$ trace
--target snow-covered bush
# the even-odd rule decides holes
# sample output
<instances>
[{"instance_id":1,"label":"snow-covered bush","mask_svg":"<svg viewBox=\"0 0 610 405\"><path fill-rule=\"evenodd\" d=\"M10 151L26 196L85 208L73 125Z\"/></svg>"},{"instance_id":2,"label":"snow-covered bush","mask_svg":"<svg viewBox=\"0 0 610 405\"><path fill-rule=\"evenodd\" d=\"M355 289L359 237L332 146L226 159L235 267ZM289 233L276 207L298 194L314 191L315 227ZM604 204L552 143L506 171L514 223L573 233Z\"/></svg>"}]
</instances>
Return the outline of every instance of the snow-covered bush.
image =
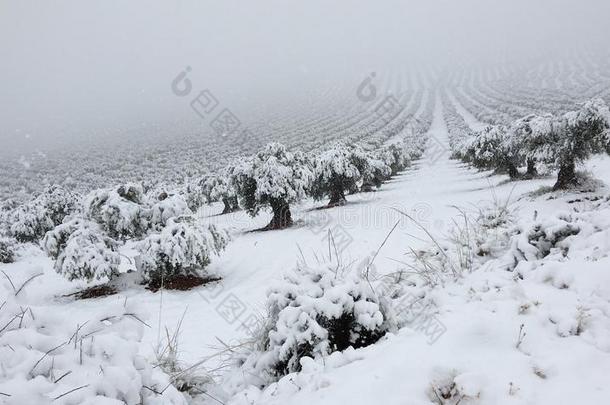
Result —
<instances>
[{"instance_id":1,"label":"snow-covered bush","mask_svg":"<svg viewBox=\"0 0 610 405\"><path fill-rule=\"evenodd\" d=\"M241 205L251 216L256 216L262 207L271 206L273 217L265 229L280 229L292 225L292 216L290 210L290 204L297 202L305 197L311 184L312 172L306 155L301 152L290 152L284 145L277 143L270 143L250 159L235 167L233 174L233 181L239 197Z\"/></svg>"},{"instance_id":2,"label":"snow-covered bush","mask_svg":"<svg viewBox=\"0 0 610 405\"><path fill-rule=\"evenodd\" d=\"M184 197L178 194L173 194L169 195L166 193L162 193L157 198L152 205L150 209L150 218L149 223L152 230L157 231L161 230L167 223L170 218L185 215L190 215L191 212Z\"/></svg>"},{"instance_id":3,"label":"snow-covered bush","mask_svg":"<svg viewBox=\"0 0 610 405\"><path fill-rule=\"evenodd\" d=\"M12 263L15 257L14 253L15 241L10 238L0 237L0 263Z\"/></svg>"},{"instance_id":4,"label":"snow-covered bush","mask_svg":"<svg viewBox=\"0 0 610 405\"><path fill-rule=\"evenodd\" d=\"M363 175L359 169L360 157L361 153L354 148L342 143L337 143L328 150L321 153L314 161L314 179L312 183L311 192L314 199L320 200L326 197L330 198L328 205L330 207L346 203L345 196L345 192L357 192Z\"/></svg>"},{"instance_id":5,"label":"snow-covered bush","mask_svg":"<svg viewBox=\"0 0 610 405\"><path fill-rule=\"evenodd\" d=\"M467 163L471 163L472 155L471 146L474 142L475 138L474 134L460 129L456 129L452 134L450 141L450 145L452 152L452 157L459 159Z\"/></svg>"},{"instance_id":6,"label":"snow-covered bush","mask_svg":"<svg viewBox=\"0 0 610 405\"><path fill-rule=\"evenodd\" d=\"M139 243L137 248L140 254L138 261L138 267L147 283L156 283L163 279L166 280L179 275L192 275L202 277L205 273L205 268L211 261L212 254L218 255L225 247L228 242L228 235L212 225L206 227L191 216L181 216L170 219L160 233L150 235Z\"/></svg>"},{"instance_id":7,"label":"snow-covered bush","mask_svg":"<svg viewBox=\"0 0 610 405\"><path fill-rule=\"evenodd\" d=\"M51 220L54 224L58 224L62 222L65 217L76 210L80 199L79 195L60 186L55 185L47 188L37 197L41 200L41 204L45 207Z\"/></svg>"},{"instance_id":8,"label":"snow-covered bush","mask_svg":"<svg viewBox=\"0 0 610 405\"><path fill-rule=\"evenodd\" d=\"M559 213L558 215L536 222L524 231L513 237L510 249L507 253L510 259L506 261L509 269L513 269L520 261L532 261L543 258L554 252L564 257L569 248L569 242L573 236L579 234L581 230L581 226L576 221L572 214L566 213Z\"/></svg>"},{"instance_id":9,"label":"snow-covered bush","mask_svg":"<svg viewBox=\"0 0 610 405\"><path fill-rule=\"evenodd\" d=\"M188 207L192 212L196 212L199 208L208 202L201 188L199 180L195 181L190 180L182 187L181 192L186 202Z\"/></svg>"},{"instance_id":10,"label":"snow-covered bush","mask_svg":"<svg viewBox=\"0 0 610 405\"><path fill-rule=\"evenodd\" d=\"M10 199L0 202L0 235L6 234L10 234L11 220L12 212L20 205L17 201Z\"/></svg>"},{"instance_id":11,"label":"snow-covered bush","mask_svg":"<svg viewBox=\"0 0 610 405\"><path fill-rule=\"evenodd\" d=\"M98 233L93 231L82 230L74 232L67 240L65 249L60 253L54 266L55 270L60 274L71 280L83 279L87 281L97 280L105 278L109 279L119 274L120 256L116 250L116 245L113 240Z\"/></svg>"},{"instance_id":12,"label":"snow-covered bush","mask_svg":"<svg viewBox=\"0 0 610 405\"><path fill-rule=\"evenodd\" d=\"M306 357L324 357L333 352L345 350L349 347L358 348L373 344L386 333L387 327L385 312L377 296L365 279L359 274L350 273L340 274L337 269L323 266L313 268L300 264L295 270L285 275L284 279L272 286L267 294L267 308L270 319L259 333L259 340L254 351L248 355L242 366L247 369L247 373L265 378L270 382L284 375L301 369L301 358Z\"/></svg>"},{"instance_id":13,"label":"snow-covered bush","mask_svg":"<svg viewBox=\"0 0 610 405\"><path fill-rule=\"evenodd\" d=\"M491 203L480 206L476 215L471 219L467 218L463 221L464 225L460 230L463 240L470 238L472 241L472 252L482 261L499 257L509 246L511 236L517 232L515 224L516 217L515 212L508 200L505 202L495 201ZM464 259L460 260L463 264Z\"/></svg>"},{"instance_id":14,"label":"snow-covered bush","mask_svg":"<svg viewBox=\"0 0 610 405\"><path fill-rule=\"evenodd\" d=\"M42 238L47 231L60 224L66 216L75 211L79 200L79 196L59 186L53 186L48 188L31 201L18 207L11 213L10 218L11 225L9 233L21 242L34 242Z\"/></svg>"},{"instance_id":15,"label":"snow-covered bush","mask_svg":"<svg viewBox=\"0 0 610 405\"><path fill-rule=\"evenodd\" d=\"M380 159L376 159L371 156L367 156L366 160L362 161L362 166L360 170L363 175L361 191L372 191L373 187L378 188L382 185L382 183L390 178L392 171L389 165Z\"/></svg>"},{"instance_id":16,"label":"snow-covered bush","mask_svg":"<svg viewBox=\"0 0 610 405\"><path fill-rule=\"evenodd\" d=\"M529 244L537 248L539 257L544 257L550 254L552 249L557 248L564 250L567 246L561 246L561 242L570 236L577 235L580 231L580 227L573 222L571 215L567 214L565 215L559 215L553 220L536 224L527 232L526 236Z\"/></svg>"},{"instance_id":17,"label":"snow-covered bush","mask_svg":"<svg viewBox=\"0 0 610 405\"><path fill-rule=\"evenodd\" d=\"M31 203L22 205L12 212L11 219L10 234L18 240L22 242L34 242L41 238L48 230L53 228L55 225L46 212L43 206Z\"/></svg>"},{"instance_id":18,"label":"snow-covered bush","mask_svg":"<svg viewBox=\"0 0 610 405\"><path fill-rule=\"evenodd\" d=\"M143 236L149 228L151 212L146 203L146 199L141 185L132 184L128 184L109 189L101 189L92 191L87 197L85 201L85 213L88 218L100 224L103 228L111 237L125 239Z\"/></svg>"},{"instance_id":19,"label":"snow-covered bush","mask_svg":"<svg viewBox=\"0 0 610 405\"><path fill-rule=\"evenodd\" d=\"M415 160L421 158L426 149L428 144L430 140L426 134L430 124L429 122L426 129L421 129L422 132L417 133L410 137L406 138L405 145L406 153L410 160Z\"/></svg>"},{"instance_id":20,"label":"snow-covered bush","mask_svg":"<svg viewBox=\"0 0 610 405\"><path fill-rule=\"evenodd\" d=\"M379 154L379 158L387 165L391 168L391 175L395 175L400 171L405 169L410 163L410 158L407 153L405 146L402 142L395 142L388 145L381 150Z\"/></svg>"},{"instance_id":21,"label":"snow-covered bush","mask_svg":"<svg viewBox=\"0 0 610 405\"><path fill-rule=\"evenodd\" d=\"M50 257L57 259L60 253L65 247L68 239L77 229L84 228L92 225L91 221L77 216L57 226L46 233L41 243L44 251Z\"/></svg>"},{"instance_id":22,"label":"snow-covered bush","mask_svg":"<svg viewBox=\"0 0 610 405\"><path fill-rule=\"evenodd\" d=\"M82 218L75 218L61 224L46 234L43 240L43 246L47 254L56 259L54 267L57 272L70 280L82 280L91 281L95 279L110 278L118 275L121 259L117 249L117 243L105 235L98 224Z\"/></svg>"},{"instance_id":23,"label":"snow-covered bush","mask_svg":"<svg viewBox=\"0 0 610 405\"><path fill-rule=\"evenodd\" d=\"M0 383L1 403L13 404L68 405L73 404L186 405L184 398L171 384L170 378L138 353L144 333L146 314L130 300L120 300L92 306L86 311L86 317L69 314L45 303L40 303L41 291L47 281L34 271L26 270L14 275L10 273L0 281L0 294L3 298L0 314L0 361L2 368ZM15 288L22 290L16 295Z\"/></svg>"},{"instance_id":24,"label":"snow-covered bush","mask_svg":"<svg viewBox=\"0 0 610 405\"><path fill-rule=\"evenodd\" d=\"M79 230L89 230L102 234L103 232L98 224L80 216L74 216L46 233L41 243L43 249L49 257L56 259L65 248L68 240L73 233Z\"/></svg>"}]
</instances>

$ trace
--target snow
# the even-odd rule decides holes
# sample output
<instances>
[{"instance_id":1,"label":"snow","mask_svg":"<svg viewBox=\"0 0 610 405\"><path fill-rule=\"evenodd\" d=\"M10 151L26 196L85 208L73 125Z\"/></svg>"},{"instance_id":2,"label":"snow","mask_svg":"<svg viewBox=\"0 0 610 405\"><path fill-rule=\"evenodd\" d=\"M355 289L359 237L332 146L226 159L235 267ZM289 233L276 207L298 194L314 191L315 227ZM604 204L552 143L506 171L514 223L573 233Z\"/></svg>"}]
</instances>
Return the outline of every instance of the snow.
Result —
<instances>
[{"instance_id":1,"label":"snow","mask_svg":"<svg viewBox=\"0 0 610 405\"><path fill-rule=\"evenodd\" d=\"M160 391L168 384L168 380L139 354L139 345L145 326L141 318L145 316L135 301L113 298L101 306L89 308L86 321L67 315L65 307L54 300L48 293L48 282L39 266L30 266L13 273L9 267L0 285L4 294L0 322L3 332L0 338L0 390L4 404L74 404L78 403L99 404L138 404L142 400L150 404L168 404L181 405L185 403L184 399L172 386L161 395L157 395L143 386Z\"/></svg>"},{"instance_id":2,"label":"snow","mask_svg":"<svg viewBox=\"0 0 610 405\"><path fill-rule=\"evenodd\" d=\"M471 113L466 109L458 102L453 94L449 94L450 101L453 103L456 110L462 117L470 129L474 131L474 132L481 131L488 125L488 123L484 123L480 121Z\"/></svg>"},{"instance_id":3,"label":"snow","mask_svg":"<svg viewBox=\"0 0 610 405\"><path fill-rule=\"evenodd\" d=\"M210 393L229 405L278 404L439 404L481 404L553 404L606 403L610 395L607 377L610 373L610 207L607 188L583 192L540 193L540 188L553 185L552 177L507 183L506 177L475 170L449 157L448 138L442 103L437 96L429 135L439 147L427 149L422 157L375 192L348 195L346 205L317 211L323 203L307 199L291 208L296 225L282 231L250 232L269 223L270 212L261 212L253 219L244 211L219 216L222 202L202 207L196 215L205 223L230 231L233 241L205 270L223 276L220 282L188 291L152 292L136 287L113 296L76 301L61 296L83 286L83 282L69 282L54 272L53 262L32 245L17 253L17 263L0 264L7 277L2 278L1 291L8 303L0 312L1 328L20 307L31 307L36 319L28 320L27 333L0 334L0 391L13 396L0 398L7 403L38 403L85 384L91 385L61 399L66 403L109 403L93 397L97 394L132 403L144 391L151 403L182 403L183 398L170 388L162 399L142 388L145 383L162 385L169 377L149 366L166 327L172 333L181 317L179 357L186 364L202 363L210 371L225 363L217 353L227 345L254 339L251 321L264 314L269 286L279 282L303 260L312 265L330 256L347 268L358 268L374 259L375 274L382 276L406 269L400 262L411 260L408 251L431 249L428 235L398 211L407 212L442 242L460 216L456 206L474 214L486 207L507 203L515 217L497 235L497 256L483 257L472 271L463 272L456 280L444 274L442 284L433 288L417 283L404 286L406 295L420 300L427 319L437 320L445 329L431 342L427 325L414 321L388 333L371 346L300 359L300 371L293 371L264 388L241 375L238 367L218 374L219 386L210 388ZM68 340L78 325L101 326L103 317L117 316L117 323L105 325L94 343L85 342L88 361L81 365L73 348L62 350L56 357L56 368L75 371L56 385L46 376L26 381L27 370L53 345ZM362 324L378 326L381 319L369 301L353 304ZM586 164L595 177L610 182L610 159L596 156ZM132 204L116 195L113 203L137 217ZM8 278L18 286L40 272L16 298ZM531 243L531 233L539 224L545 245ZM574 231L560 241L547 242L567 227ZM510 271L505 269L521 251L523 260ZM203 395L196 400L206 405L218 402ZM145 325L125 313L137 312ZM99 364L109 373L99 375ZM22 357L15 357L8 344ZM45 371L52 363L44 360Z\"/></svg>"}]
</instances>

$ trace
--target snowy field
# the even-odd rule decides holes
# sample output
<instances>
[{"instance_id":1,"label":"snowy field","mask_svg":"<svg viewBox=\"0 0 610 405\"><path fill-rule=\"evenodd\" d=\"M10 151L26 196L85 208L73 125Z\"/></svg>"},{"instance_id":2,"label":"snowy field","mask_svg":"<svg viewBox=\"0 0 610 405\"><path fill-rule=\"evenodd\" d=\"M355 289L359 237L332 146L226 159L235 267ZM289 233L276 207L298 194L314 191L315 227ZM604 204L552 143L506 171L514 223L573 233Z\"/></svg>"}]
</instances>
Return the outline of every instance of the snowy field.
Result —
<instances>
[{"instance_id":1,"label":"snowy field","mask_svg":"<svg viewBox=\"0 0 610 405\"><path fill-rule=\"evenodd\" d=\"M570 405L610 403L610 32L610 3L600 0L380 2L270 1L233 3L190 0L112 2L92 0L59 0L51 4L26 0L0 6L0 405Z\"/></svg>"},{"instance_id":2,"label":"snowy field","mask_svg":"<svg viewBox=\"0 0 610 405\"><path fill-rule=\"evenodd\" d=\"M137 361L155 363L155 352L179 326L177 356L184 369L197 365L191 373L213 379L193 403L268 404L371 404L382 398L385 404L512 404L603 403L609 394L606 378L610 371L610 277L608 273L610 244L609 195L605 185L588 192L537 192L554 184L553 176L508 183L506 176L479 171L449 157L447 128L441 103L437 103L428 135L446 148L439 152L432 149L376 191L348 196L346 205L319 211L320 202L305 200L292 212L296 224L286 230L250 233L270 221L265 212L252 219L243 211L219 216L221 205L204 206L197 215L203 220L229 230L232 239L225 252L207 268L222 280L187 291L150 291L138 286L107 297L78 300L64 297L85 284L67 281L53 270L53 261L34 245L22 245L15 263L1 265L3 294L11 307L24 311L18 322L30 323L40 337L2 332L2 352L4 380L0 385L6 403L35 403L33 398L55 398L73 388L84 387L54 402L79 403L116 389L127 403L138 396L138 384L159 388L168 380L153 365L143 374ZM382 279L403 272L402 297L416 297L421 303L394 316L417 315L370 346L355 350L351 348L312 360L301 360L302 368L262 388L261 377L230 365L231 353L253 337L254 320L264 317L267 288L301 262L338 268L346 272L360 272L372 260L374 264L373 288L383 289ZM443 244L462 218L460 209L474 219L479 211L505 205L511 223L483 235L496 251L489 260L473 264L473 268L434 286L408 274L415 260L408 251L429 248L433 242ZM513 228L530 229L537 222L556 229L562 222L561 217L581 227L581 232L566 239L545 258L526 260L511 268L512 255L519 251ZM28 373L49 373L57 379L69 370L67 365L81 356L73 335L83 326L96 337L79 341L89 353L85 363L53 385L26 383ZM610 158L595 158L587 165L597 179L610 181ZM144 397L153 403L183 402L172 386L163 395L150 392ZM123 249L123 270L130 269L134 252L127 243ZM64 335L68 348L47 354ZM3 308L3 322L9 321L7 307ZM100 319L117 316L116 323ZM23 290L11 297L25 283Z\"/></svg>"}]
</instances>

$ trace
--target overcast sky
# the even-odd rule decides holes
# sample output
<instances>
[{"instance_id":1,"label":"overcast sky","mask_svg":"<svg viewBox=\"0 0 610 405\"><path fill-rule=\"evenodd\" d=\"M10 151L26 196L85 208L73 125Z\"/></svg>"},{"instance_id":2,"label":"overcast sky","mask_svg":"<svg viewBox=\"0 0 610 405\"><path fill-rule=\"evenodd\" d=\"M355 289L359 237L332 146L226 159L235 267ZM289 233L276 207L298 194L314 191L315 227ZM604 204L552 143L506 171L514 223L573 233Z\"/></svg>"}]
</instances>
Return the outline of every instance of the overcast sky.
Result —
<instances>
[{"instance_id":1,"label":"overcast sky","mask_svg":"<svg viewBox=\"0 0 610 405\"><path fill-rule=\"evenodd\" d=\"M210 88L226 102L239 103L242 110L264 99L272 105L284 105L304 91L320 89L347 77L361 77L368 72L436 65L449 68L456 63L485 63L507 58L517 63L537 55L552 55L587 44L610 47L609 0L509 0L331 1L268 1L70 0L42 1L0 0L0 139L7 149L25 143L39 148L51 143L69 128L82 133L149 123L161 123L188 117L192 113L182 99L171 93L170 82L186 65L191 67L190 77L196 87Z\"/></svg>"}]
</instances>

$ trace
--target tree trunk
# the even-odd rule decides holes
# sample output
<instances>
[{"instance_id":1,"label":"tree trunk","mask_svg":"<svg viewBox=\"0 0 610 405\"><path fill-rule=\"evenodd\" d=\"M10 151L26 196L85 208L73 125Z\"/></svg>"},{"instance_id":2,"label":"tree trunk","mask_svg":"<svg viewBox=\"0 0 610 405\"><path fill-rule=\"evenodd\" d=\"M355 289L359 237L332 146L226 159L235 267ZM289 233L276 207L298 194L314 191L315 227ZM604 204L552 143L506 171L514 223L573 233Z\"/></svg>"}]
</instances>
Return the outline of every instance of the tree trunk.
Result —
<instances>
[{"instance_id":1,"label":"tree trunk","mask_svg":"<svg viewBox=\"0 0 610 405\"><path fill-rule=\"evenodd\" d=\"M529 178L533 178L537 176L538 175L537 170L535 164L535 160L533 159L528 159L527 162L527 167L526 176Z\"/></svg>"},{"instance_id":2,"label":"tree trunk","mask_svg":"<svg viewBox=\"0 0 610 405\"><path fill-rule=\"evenodd\" d=\"M336 189L331 192L329 204L328 202L327 207L331 207L345 205L346 201L344 193L342 189Z\"/></svg>"},{"instance_id":3,"label":"tree trunk","mask_svg":"<svg viewBox=\"0 0 610 405\"><path fill-rule=\"evenodd\" d=\"M270 204L272 208L273 213L273 217L271 221L264 229L269 230L282 229L291 226L293 223L290 210L289 204L282 199L271 199Z\"/></svg>"},{"instance_id":4,"label":"tree trunk","mask_svg":"<svg viewBox=\"0 0 610 405\"><path fill-rule=\"evenodd\" d=\"M235 196L230 199L230 202L233 212L241 210L240 209L240 208L237 196Z\"/></svg>"},{"instance_id":5,"label":"tree trunk","mask_svg":"<svg viewBox=\"0 0 610 405\"><path fill-rule=\"evenodd\" d=\"M567 189L573 186L578 184L575 169L575 164L573 160L569 160L561 163L558 175L557 181L553 187L553 190Z\"/></svg>"},{"instance_id":6,"label":"tree trunk","mask_svg":"<svg viewBox=\"0 0 610 405\"><path fill-rule=\"evenodd\" d=\"M507 166L505 165L499 165L494 169L493 174L496 175L502 175L507 173ZM476 165L475 163L475 167L476 167L483 170L487 170L491 168L490 166L480 165Z\"/></svg>"},{"instance_id":7,"label":"tree trunk","mask_svg":"<svg viewBox=\"0 0 610 405\"><path fill-rule=\"evenodd\" d=\"M368 182L368 181L362 184L360 192L372 192L373 190L374 185L372 182Z\"/></svg>"},{"instance_id":8,"label":"tree trunk","mask_svg":"<svg viewBox=\"0 0 610 405\"><path fill-rule=\"evenodd\" d=\"M393 176L397 174L397 173L401 171L406 167L401 164L394 163L390 165L391 169L391 176Z\"/></svg>"},{"instance_id":9,"label":"tree trunk","mask_svg":"<svg viewBox=\"0 0 610 405\"><path fill-rule=\"evenodd\" d=\"M222 214L226 214L234 212L239 210L239 206L237 202L237 197L232 197L234 198L224 198L222 199L224 206L224 210L223 208Z\"/></svg>"},{"instance_id":10,"label":"tree trunk","mask_svg":"<svg viewBox=\"0 0 610 405\"><path fill-rule=\"evenodd\" d=\"M519 177L519 173L517 168L514 164L509 162L508 164L507 162L507 171L509 176L511 180L513 180Z\"/></svg>"}]
</instances>

